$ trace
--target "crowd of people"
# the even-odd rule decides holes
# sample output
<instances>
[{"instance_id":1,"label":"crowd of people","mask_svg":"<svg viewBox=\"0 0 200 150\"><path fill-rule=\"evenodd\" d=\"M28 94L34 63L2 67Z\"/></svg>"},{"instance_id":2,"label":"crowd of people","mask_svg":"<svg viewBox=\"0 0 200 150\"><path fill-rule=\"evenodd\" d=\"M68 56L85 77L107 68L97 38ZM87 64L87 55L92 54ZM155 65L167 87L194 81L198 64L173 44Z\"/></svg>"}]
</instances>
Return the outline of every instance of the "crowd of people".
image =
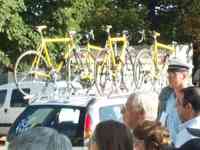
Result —
<instances>
[{"instance_id":1,"label":"crowd of people","mask_svg":"<svg viewBox=\"0 0 200 150\"><path fill-rule=\"evenodd\" d=\"M123 118L123 122L119 122L112 120L103 121L97 125L89 143L88 148L90 150L191 150L200 150L200 88L198 87L192 86L187 83L189 74L191 67L186 63L178 58L174 58L169 62L168 71L169 86L162 89L161 93L159 95L153 92L136 91L129 96L125 105L121 111ZM71 150L72 146L69 139L53 130L43 127L36 127L22 136L18 137L8 145L10 150L33 150L30 148L41 150L51 149L58 150ZM42 146L38 145L38 141L42 140L45 144Z\"/></svg>"}]
</instances>

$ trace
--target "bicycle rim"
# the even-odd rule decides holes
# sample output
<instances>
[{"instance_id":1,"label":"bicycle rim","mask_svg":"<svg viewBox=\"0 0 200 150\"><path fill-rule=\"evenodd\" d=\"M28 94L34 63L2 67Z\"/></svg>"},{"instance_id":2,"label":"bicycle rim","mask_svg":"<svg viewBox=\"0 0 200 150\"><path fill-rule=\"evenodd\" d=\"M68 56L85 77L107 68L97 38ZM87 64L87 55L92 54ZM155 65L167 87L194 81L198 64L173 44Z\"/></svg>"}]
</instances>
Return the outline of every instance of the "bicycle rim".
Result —
<instances>
[{"instance_id":1,"label":"bicycle rim","mask_svg":"<svg viewBox=\"0 0 200 150\"><path fill-rule=\"evenodd\" d=\"M120 90L123 92L128 92L132 90L133 90L134 84L134 71L133 71L134 69L133 60L131 52L127 49L126 50L125 63L123 65L121 69L120 85Z\"/></svg>"},{"instance_id":2,"label":"bicycle rim","mask_svg":"<svg viewBox=\"0 0 200 150\"><path fill-rule=\"evenodd\" d=\"M24 82L37 82L46 81L50 79L48 72L47 62L45 60L43 56L39 56L38 53L35 51L28 51L24 53L17 59L14 70L14 77L16 85L20 91L22 93L25 95L29 95L29 93L27 93L27 91L22 88ZM35 59L39 57L40 57L36 63ZM35 63L32 62L34 62L35 60Z\"/></svg>"},{"instance_id":3,"label":"bicycle rim","mask_svg":"<svg viewBox=\"0 0 200 150\"><path fill-rule=\"evenodd\" d=\"M143 49L145 50L141 50L136 57L134 64L134 73L135 83L135 87L140 89L145 87L146 88L145 86L149 86L150 83L151 85L151 80L148 79L151 79L154 71L154 65L152 59L151 51L149 50Z\"/></svg>"},{"instance_id":4,"label":"bicycle rim","mask_svg":"<svg viewBox=\"0 0 200 150\"><path fill-rule=\"evenodd\" d=\"M83 87L89 90L94 86L94 82L95 70L95 61L91 54L86 49L81 51L82 55L81 54L82 58L82 64L83 66L81 74L81 80Z\"/></svg>"},{"instance_id":5,"label":"bicycle rim","mask_svg":"<svg viewBox=\"0 0 200 150\"><path fill-rule=\"evenodd\" d=\"M112 94L113 90L114 83L112 75L111 66L109 59L105 57L107 57L110 55L108 55L104 52L103 51L97 56L101 56L103 58L102 61L98 62L99 58L97 57L96 64L95 71L95 84L97 91L100 94L98 95L105 96L110 96Z\"/></svg>"}]
</instances>

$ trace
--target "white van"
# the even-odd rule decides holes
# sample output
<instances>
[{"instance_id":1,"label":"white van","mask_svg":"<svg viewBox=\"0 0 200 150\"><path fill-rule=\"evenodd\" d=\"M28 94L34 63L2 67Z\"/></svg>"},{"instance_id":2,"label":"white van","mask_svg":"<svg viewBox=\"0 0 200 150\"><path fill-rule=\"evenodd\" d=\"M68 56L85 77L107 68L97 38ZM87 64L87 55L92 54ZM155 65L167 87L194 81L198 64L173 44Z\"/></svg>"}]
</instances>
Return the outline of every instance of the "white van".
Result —
<instances>
[{"instance_id":1,"label":"white van","mask_svg":"<svg viewBox=\"0 0 200 150\"><path fill-rule=\"evenodd\" d=\"M27 99L25 99L23 94L18 90L15 83L9 83L0 86L0 136L3 135L7 135L9 129L12 124L18 116L26 107L29 103ZM35 94L33 93L39 93L37 92L42 91L41 87L45 87L40 85L43 84L44 86L44 83L40 82L23 82L25 83L21 86L31 95Z\"/></svg>"},{"instance_id":2,"label":"white van","mask_svg":"<svg viewBox=\"0 0 200 150\"><path fill-rule=\"evenodd\" d=\"M53 100L55 99L47 100L48 101L42 100L43 101L37 100L26 108L18 117L12 125L9 131L7 138L7 143L17 136L19 136L29 128L33 128L37 126L43 126L53 128L59 132L69 137L71 141L73 146L73 150L87 150L87 145L90 138L97 124L102 121L109 120L114 120L122 122L122 118L121 109L126 102L128 95L115 96L108 98L104 97L92 96L93 97L87 96L72 96L68 98Z\"/></svg>"}]
</instances>

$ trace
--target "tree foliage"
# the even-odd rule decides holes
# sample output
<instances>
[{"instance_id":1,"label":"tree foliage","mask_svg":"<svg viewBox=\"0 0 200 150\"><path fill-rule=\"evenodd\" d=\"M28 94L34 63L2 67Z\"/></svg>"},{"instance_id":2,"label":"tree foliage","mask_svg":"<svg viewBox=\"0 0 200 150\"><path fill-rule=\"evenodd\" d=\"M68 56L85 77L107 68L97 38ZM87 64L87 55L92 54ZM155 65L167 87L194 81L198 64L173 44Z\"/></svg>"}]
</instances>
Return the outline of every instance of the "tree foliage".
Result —
<instances>
[{"instance_id":1,"label":"tree foliage","mask_svg":"<svg viewBox=\"0 0 200 150\"><path fill-rule=\"evenodd\" d=\"M46 36L65 36L67 31L71 30L82 31L93 29L96 31L98 41L102 39L102 25L107 25L109 24L113 26L112 33L120 32L125 29L129 31L133 37L135 37L134 33L141 29L156 30L162 34L162 40L166 42L170 42L174 40L181 42L189 41L193 39L200 39L200 1L198 0L125 0L51 0L0 0L0 64L14 64L18 56L24 51L35 48L39 39L38 34L33 29L34 26L39 25L47 25L48 29L45 33ZM58 52L57 48L54 52Z\"/></svg>"}]
</instances>

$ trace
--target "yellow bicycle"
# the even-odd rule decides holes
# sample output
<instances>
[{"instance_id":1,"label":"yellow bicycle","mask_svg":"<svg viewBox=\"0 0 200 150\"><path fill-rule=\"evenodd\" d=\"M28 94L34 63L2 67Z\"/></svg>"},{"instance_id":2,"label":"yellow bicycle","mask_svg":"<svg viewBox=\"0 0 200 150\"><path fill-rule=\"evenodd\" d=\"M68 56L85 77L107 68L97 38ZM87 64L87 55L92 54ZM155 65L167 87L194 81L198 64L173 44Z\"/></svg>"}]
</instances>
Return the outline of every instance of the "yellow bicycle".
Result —
<instances>
[{"instance_id":1,"label":"yellow bicycle","mask_svg":"<svg viewBox=\"0 0 200 150\"><path fill-rule=\"evenodd\" d=\"M142 49L137 55L134 64L134 68L135 86L137 88L149 88L147 89L153 88L154 90L158 90L164 86L166 86L167 80L167 76L166 78L167 72L167 65L169 57L176 52L175 46L171 46L158 42L157 39L160 35L160 33L154 31L152 34L154 40L153 45L152 45L150 50L146 49Z\"/></svg>"},{"instance_id":2,"label":"yellow bicycle","mask_svg":"<svg viewBox=\"0 0 200 150\"><path fill-rule=\"evenodd\" d=\"M27 90L24 89L20 86L22 85L24 81L32 81L30 82L39 81L52 81L54 82L60 79L64 76L69 81L71 81L74 76L78 74L78 76L83 68L81 65L81 58L80 60L77 50L78 52L78 47L75 41L75 37L76 33L74 31L70 31L68 37L60 38L44 38L43 35L42 31L48 27L44 26L37 26L36 29L37 31L40 35L41 39L39 44L36 50L31 50L27 51L20 55L16 62L14 70L14 77L16 84L18 88L24 95L28 95ZM58 62L54 59L49 51L48 45L53 44L57 44L61 44L61 42L64 46L64 51L60 58L59 58Z\"/></svg>"},{"instance_id":3,"label":"yellow bicycle","mask_svg":"<svg viewBox=\"0 0 200 150\"><path fill-rule=\"evenodd\" d=\"M105 48L100 51L99 52L96 57L95 70L95 84L99 94L108 96L112 94L112 93L116 93L127 92L131 90L134 81L133 78L133 61L131 57L131 53L128 48L129 44L127 36L128 36L128 32L124 30L121 36L112 37L110 33L112 26L108 25L107 27L106 25L106 30L108 37L107 39Z\"/></svg>"},{"instance_id":4,"label":"yellow bicycle","mask_svg":"<svg viewBox=\"0 0 200 150\"><path fill-rule=\"evenodd\" d=\"M82 37L83 42L84 40L84 45L86 46L82 46L80 52L81 50L81 57L82 63L84 67L84 72L81 77L81 82L85 82L86 83L85 85L92 88L94 84L95 80L95 71L96 57L99 52L104 50L104 48L100 46L92 44L91 45L91 40L94 40L94 34L92 29L90 32L85 32L83 36Z\"/></svg>"}]
</instances>

